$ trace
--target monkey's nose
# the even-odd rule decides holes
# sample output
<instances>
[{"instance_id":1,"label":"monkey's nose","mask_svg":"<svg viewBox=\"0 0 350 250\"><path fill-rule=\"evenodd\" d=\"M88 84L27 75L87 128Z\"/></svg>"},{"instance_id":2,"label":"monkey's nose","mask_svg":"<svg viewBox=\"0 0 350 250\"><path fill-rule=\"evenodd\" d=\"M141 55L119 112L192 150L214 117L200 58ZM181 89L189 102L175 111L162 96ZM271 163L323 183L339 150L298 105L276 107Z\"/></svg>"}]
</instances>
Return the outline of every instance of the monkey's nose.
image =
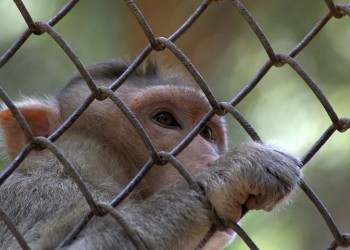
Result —
<instances>
[{"instance_id":1,"label":"monkey's nose","mask_svg":"<svg viewBox=\"0 0 350 250\"><path fill-rule=\"evenodd\" d=\"M201 156L200 159L201 164L205 166L209 166L215 162L215 160L219 157L217 156L216 156L208 154L205 154Z\"/></svg>"}]
</instances>

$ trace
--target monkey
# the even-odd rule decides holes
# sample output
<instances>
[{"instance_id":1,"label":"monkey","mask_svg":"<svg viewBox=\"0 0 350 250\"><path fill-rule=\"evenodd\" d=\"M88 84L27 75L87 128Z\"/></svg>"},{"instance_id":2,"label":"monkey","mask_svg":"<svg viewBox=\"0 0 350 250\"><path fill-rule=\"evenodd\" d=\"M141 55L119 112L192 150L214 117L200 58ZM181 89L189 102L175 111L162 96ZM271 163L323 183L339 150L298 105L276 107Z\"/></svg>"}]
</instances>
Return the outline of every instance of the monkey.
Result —
<instances>
[{"instance_id":1,"label":"monkey","mask_svg":"<svg viewBox=\"0 0 350 250\"><path fill-rule=\"evenodd\" d=\"M154 165L134 190L115 210L134 231L146 249L222 249L233 241L235 233L224 222L238 222L246 209L269 211L288 197L295 189L301 177L298 160L293 156L278 149L256 142L243 143L229 150L225 121L223 117L215 115L202 130L176 158L188 169L199 189L187 183L170 163ZM14 223L32 249L55 249L89 209L84 197L66 169L48 149L31 151L18 168L0 187L0 207ZM108 98L102 101L94 100L76 121L54 143L70 161L82 177L95 201L107 203L123 189L149 159L150 155L137 132L115 104ZM131 109L149 136L157 151L170 152L191 130L211 108L207 99L193 80L180 73L161 69L155 60L149 60L136 69L114 93ZM78 74L54 97L40 98L24 98L15 104L36 137L47 137L59 128L91 93L82 76ZM94 216L81 232L63 249L137 249L130 237L111 215ZM9 109L5 108L0 112L0 125L5 148L10 159L14 159L28 142L23 132ZM109 87L130 65L124 60L110 60L87 68L98 87ZM0 221L0 249L18 249L19 245L4 223ZM214 220L218 228L208 242L200 244L213 226Z\"/></svg>"}]
</instances>

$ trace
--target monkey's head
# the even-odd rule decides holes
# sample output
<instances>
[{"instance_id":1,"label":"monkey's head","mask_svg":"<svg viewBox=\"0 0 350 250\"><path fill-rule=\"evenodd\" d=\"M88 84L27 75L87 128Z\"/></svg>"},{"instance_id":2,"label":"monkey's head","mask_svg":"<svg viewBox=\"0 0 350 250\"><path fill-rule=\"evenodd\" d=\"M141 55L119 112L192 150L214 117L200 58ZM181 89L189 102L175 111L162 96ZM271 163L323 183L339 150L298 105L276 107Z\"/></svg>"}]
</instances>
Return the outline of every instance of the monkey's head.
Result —
<instances>
[{"instance_id":1,"label":"monkey's head","mask_svg":"<svg viewBox=\"0 0 350 250\"><path fill-rule=\"evenodd\" d=\"M145 66L141 67L131 75L128 79L115 93L133 112L142 125L149 136L157 151L171 151L182 139L186 137L197 123L211 108L205 96L197 86L186 77L175 72L167 73L160 72L156 63L149 61ZM135 129L120 110L110 99L100 101L95 100L63 136L59 141L70 141L70 138L77 138L81 141L87 141L92 144L89 154L99 154L92 151L102 149L108 153L101 157L101 168L113 168L113 166L103 166L105 161L119 168L127 168L128 178L130 179L150 157L149 153ZM60 121L66 120L91 93L82 77L78 75L71 80L61 91L51 105L22 105L20 109L35 135L47 136L51 133L60 125ZM195 139L177 156L178 160L186 166L191 173L195 173L211 164L216 158L227 150L227 141L223 117L214 116ZM123 61L111 61L93 66L88 69L90 74L98 85L107 87L121 75L129 65ZM181 177L174 168L168 164L164 166L155 166L146 177L144 184L151 194L161 186L175 181ZM23 145L11 145L18 131L11 131L9 120L10 115L9 111L3 111L0 115L0 122L5 131L9 152L12 158L17 154ZM34 108L36 112L35 117L28 111ZM160 181L154 182L155 178ZM23 135L21 140L25 140Z\"/></svg>"}]
</instances>

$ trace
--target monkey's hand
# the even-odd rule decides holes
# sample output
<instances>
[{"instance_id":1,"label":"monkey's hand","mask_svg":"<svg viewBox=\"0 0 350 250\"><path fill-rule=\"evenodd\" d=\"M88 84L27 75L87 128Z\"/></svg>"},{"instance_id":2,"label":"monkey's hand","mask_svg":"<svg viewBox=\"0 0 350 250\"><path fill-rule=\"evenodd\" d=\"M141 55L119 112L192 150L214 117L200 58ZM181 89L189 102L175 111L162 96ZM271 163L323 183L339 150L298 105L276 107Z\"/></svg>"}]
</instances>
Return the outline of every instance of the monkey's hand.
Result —
<instances>
[{"instance_id":1,"label":"monkey's hand","mask_svg":"<svg viewBox=\"0 0 350 250\"><path fill-rule=\"evenodd\" d=\"M199 180L220 219L237 222L241 217L244 209L261 209L269 211L278 203L288 196L297 185L300 179L301 173L298 166L299 161L290 155L273 148L254 142L240 145L234 149L220 157L205 173L200 174Z\"/></svg>"},{"instance_id":2,"label":"monkey's hand","mask_svg":"<svg viewBox=\"0 0 350 250\"><path fill-rule=\"evenodd\" d=\"M204 193L182 181L169 185L139 204L130 203L119 207L117 211L129 227L133 229L137 235L148 249L174 250L179 249L194 249L205 238L213 223L212 210L206 201L209 199L219 218L224 221L232 221L237 222L242 216L243 207L250 209L261 209L270 210L293 190L299 182L301 173L298 167L299 162L293 157L277 150L257 143L247 143L239 146L221 157L208 168L194 177L203 189ZM106 216L101 219L95 218L86 229L83 235L70 245L68 249L94 249L98 246L108 249L134 249L133 244L125 232L118 225L113 218ZM203 249L223 249L231 240L233 232L229 228L214 234L204 246Z\"/></svg>"}]
</instances>

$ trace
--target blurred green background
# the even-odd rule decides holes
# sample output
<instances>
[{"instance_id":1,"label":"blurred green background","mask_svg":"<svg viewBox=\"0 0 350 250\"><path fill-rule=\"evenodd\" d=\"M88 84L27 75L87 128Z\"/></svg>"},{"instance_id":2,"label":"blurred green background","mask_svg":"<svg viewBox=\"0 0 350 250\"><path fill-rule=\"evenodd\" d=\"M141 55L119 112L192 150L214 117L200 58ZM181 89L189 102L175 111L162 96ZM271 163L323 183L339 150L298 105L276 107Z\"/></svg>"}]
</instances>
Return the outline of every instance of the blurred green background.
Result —
<instances>
[{"instance_id":1,"label":"blurred green background","mask_svg":"<svg viewBox=\"0 0 350 250\"><path fill-rule=\"evenodd\" d=\"M176 42L200 71L220 100L227 101L234 97L256 73L268 59L266 53L248 25L227 1L210 4L208 9L185 35ZM332 123L317 99L294 71L287 66L281 68L273 68L250 95L237 107L267 143L284 148L301 157ZM82 1L55 27L86 65L108 59L129 56L133 59L147 44L147 40L132 14L122 1ZM319 214L303 193L299 190L291 203L270 213L260 212L250 212L244 219L243 227L261 249L275 250L279 249L290 250L326 249L333 238ZM332 19L313 41L296 59L317 83L331 103L340 117L350 117L350 20L345 16L342 20ZM75 67L48 35L38 37L33 35L7 64L0 69L0 85L13 98L23 95L35 95L54 94L65 84L75 71ZM336 132L315 157L304 168L305 180L319 196L333 216L341 232L350 232L350 133L341 134ZM266 0L244 2L261 26L276 52L288 53L328 11L324 1L306 1ZM157 36L169 36L183 23L202 1L157 0L137 1ZM4 53L26 28L25 22L11 0L0 0L0 54ZM47 21L64 5L66 1L24 1L35 21ZM228 124L231 146L249 139L245 132L232 118L228 117ZM229 249L249 249L239 238ZM165 51L167 59L176 62L175 57Z\"/></svg>"}]
</instances>

